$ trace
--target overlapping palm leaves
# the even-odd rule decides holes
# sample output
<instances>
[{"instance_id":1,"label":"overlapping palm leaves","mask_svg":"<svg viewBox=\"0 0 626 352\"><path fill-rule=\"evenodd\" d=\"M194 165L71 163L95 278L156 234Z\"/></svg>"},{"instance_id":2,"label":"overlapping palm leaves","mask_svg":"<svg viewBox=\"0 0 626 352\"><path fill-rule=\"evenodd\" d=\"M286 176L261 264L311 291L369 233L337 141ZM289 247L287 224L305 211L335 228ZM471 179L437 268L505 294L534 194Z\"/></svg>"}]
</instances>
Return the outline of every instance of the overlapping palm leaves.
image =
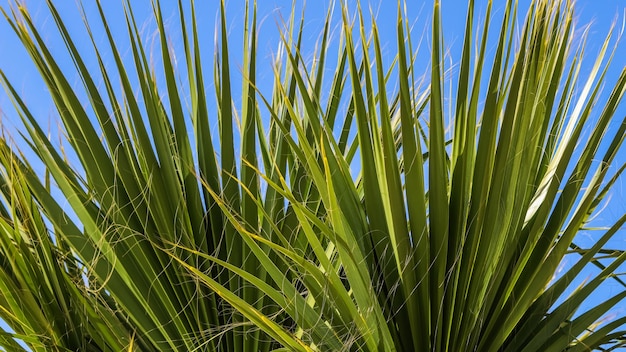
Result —
<instances>
[{"instance_id":1,"label":"overlapping palm leaves","mask_svg":"<svg viewBox=\"0 0 626 352\"><path fill-rule=\"evenodd\" d=\"M335 18L330 10L312 64L304 60L303 23L292 13L274 64L258 63L256 6L246 3L242 59L231 57L222 1L214 67L215 109L210 103L209 87L194 7L178 3L185 63L174 65L159 1L153 2L162 67L153 68L129 1L124 7L133 65L127 67L100 3L96 1L107 38L107 47L79 48L51 0L47 3L82 83L83 93L77 94L24 7L14 7L4 13L46 82L76 159L69 161L59 147L51 143L28 105L2 72L2 81L25 125L24 142L0 141L0 316L11 327L0 335L4 348L21 349L14 336L34 350L381 351L580 351L625 345L624 317L597 324L626 294L618 269L626 259L626 253L606 247L621 232L626 216L616 219L591 248L580 248L574 242L619 178L625 166L617 156L624 138L625 118L615 114L626 87L625 69L605 99L598 98L612 55L608 36L588 76L580 76L585 46L574 47L571 2L535 0L521 26L516 23L517 6L508 2L497 38L489 38L491 3L479 24L470 1L461 59L454 80L445 79L440 1L434 3L429 66L417 63L406 17L398 5L396 58L384 61L376 21L367 24L360 7L337 6L342 17L337 57L328 57ZM581 312L577 309L609 279L621 288L609 299ZM261 69L275 72L272 93L257 85L256 72ZM567 290L589 265L601 270L573 291ZM41 175L20 151L30 147L46 168ZM579 253L574 265L554 277L565 255ZM243 61L241 82L231 79L232 59ZM97 58L101 72L87 70L86 54ZM453 84L454 100L444 100L444 84ZM113 63L104 62L103 52L112 53ZM426 66L429 74L416 80Z\"/></svg>"}]
</instances>

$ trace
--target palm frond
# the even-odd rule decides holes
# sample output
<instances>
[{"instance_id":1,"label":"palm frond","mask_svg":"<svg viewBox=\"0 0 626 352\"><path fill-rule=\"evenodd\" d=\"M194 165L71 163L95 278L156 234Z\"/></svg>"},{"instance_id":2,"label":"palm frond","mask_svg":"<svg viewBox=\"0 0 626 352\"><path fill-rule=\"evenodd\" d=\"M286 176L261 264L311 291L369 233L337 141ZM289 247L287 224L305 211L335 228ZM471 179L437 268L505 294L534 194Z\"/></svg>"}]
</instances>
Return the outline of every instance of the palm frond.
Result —
<instances>
[{"instance_id":1,"label":"palm frond","mask_svg":"<svg viewBox=\"0 0 626 352\"><path fill-rule=\"evenodd\" d=\"M259 57L257 3L245 1L241 57L235 54L228 31L225 1L220 1L213 62L203 57L204 42L195 3L178 1L174 25L181 34L183 61L176 62L162 4L152 0L156 50L145 41L130 1L123 2L129 50L119 45L101 2L95 2L97 18L84 21L91 48L77 42L53 1L46 2L81 84L79 93L24 5L10 7L2 13L34 62L52 98L74 159L49 140L31 106L1 70L0 79L24 125L23 140L13 143L6 133L0 140L0 317L9 327L0 329L0 346L16 350L179 351L580 351L623 347L625 318L605 318L626 296L622 273L626 252L611 245L623 232L625 214L603 225L601 237L588 249L577 245L579 236L587 230L626 168L621 156L626 125L618 110L626 90L626 68L612 86L604 87L614 55L612 30L594 59L574 43L574 7L570 1L533 0L522 24L517 22L517 2L508 1L501 21L494 20L490 1L480 23L470 0L458 69L446 68L441 2L434 0L428 72L420 85L420 69L403 3L399 2L396 19L397 54L387 62L375 15L370 22L360 5L329 7L312 61L308 59L304 17L297 19L295 4L280 36L277 58L268 65ZM620 287L607 299L586 304L609 281ZM575 263L560 273L559 266L567 256L576 256ZM259 70L273 72L273 83L260 82ZM97 42L94 26L103 26L104 44ZM233 59L241 61L241 79L235 79ZM338 20L340 37L337 45L331 32ZM87 58L97 61L98 70L88 69ZM591 59L591 70L583 76L583 64ZM212 63L213 83L205 79ZM328 55L337 46L336 61ZM578 278L593 273L582 285Z\"/></svg>"}]
</instances>

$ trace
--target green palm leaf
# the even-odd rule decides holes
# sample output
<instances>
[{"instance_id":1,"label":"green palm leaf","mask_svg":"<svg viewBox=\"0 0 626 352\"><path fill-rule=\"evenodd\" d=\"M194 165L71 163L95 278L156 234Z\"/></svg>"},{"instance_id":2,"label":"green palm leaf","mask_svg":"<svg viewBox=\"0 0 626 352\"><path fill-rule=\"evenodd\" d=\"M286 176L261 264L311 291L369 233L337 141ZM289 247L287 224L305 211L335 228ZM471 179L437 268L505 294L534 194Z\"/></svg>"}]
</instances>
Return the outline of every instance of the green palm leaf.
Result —
<instances>
[{"instance_id":1,"label":"green palm leaf","mask_svg":"<svg viewBox=\"0 0 626 352\"><path fill-rule=\"evenodd\" d=\"M626 296L622 270L626 257L624 249L610 247L623 232L626 214L600 227L594 220L626 167L621 157L626 130L626 120L617 112L626 91L626 68L611 87L604 86L614 54L610 33L594 60L587 57L584 44L574 48L574 6L568 1L533 0L523 23L517 23L518 3L508 0L501 23L493 23L491 1L478 24L474 1L469 2L459 68L446 67L441 1L434 1L429 63L416 62L406 11L399 2L396 20L397 54L387 62L377 21L358 6L337 5L339 17L329 8L312 61L305 35L305 17L297 18L295 4L281 34L276 59L267 66L257 51L259 31L256 3L245 2L241 57L233 53L224 0L220 2L213 63L213 82L207 82L201 23L194 2L174 4L184 60L178 63L169 38L170 19L159 1L152 1L156 50L145 41L130 1L123 2L128 48L122 47L100 2L95 2L97 17L84 23L92 49L81 46L52 0L46 3L76 71L69 73L54 54L25 6L3 9L4 17L34 62L56 108L70 154L49 139L32 108L2 70L0 79L23 123L22 138L14 142L8 129L0 140L0 319L0 346L9 350L102 351L580 351L625 346L624 317L606 318ZM579 236L590 228L603 233L590 248L579 246ZM618 287L605 301L593 300L609 281ZM257 77L261 69L274 74L268 86ZM98 44L94 27L103 27L104 44ZM577 260L561 273L558 265L575 256ZM235 79L234 60L240 60L241 79ZM69 83L73 73L80 77L80 89ZM429 69L421 82L415 78L426 65ZM98 70L88 69L88 59L95 59ZM582 75L587 60L593 64L586 77ZM338 20L340 40L332 39ZM337 47L336 61L328 55Z\"/></svg>"}]
</instances>

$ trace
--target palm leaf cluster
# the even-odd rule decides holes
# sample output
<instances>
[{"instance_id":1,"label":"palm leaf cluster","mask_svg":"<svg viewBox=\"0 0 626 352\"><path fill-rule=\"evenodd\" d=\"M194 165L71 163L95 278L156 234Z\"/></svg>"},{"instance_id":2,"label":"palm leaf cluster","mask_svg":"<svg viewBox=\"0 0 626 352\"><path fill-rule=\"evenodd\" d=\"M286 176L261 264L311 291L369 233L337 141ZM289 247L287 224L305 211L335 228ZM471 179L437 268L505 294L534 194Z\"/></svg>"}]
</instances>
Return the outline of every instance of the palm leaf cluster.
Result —
<instances>
[{"instance_id":1,"label":"palm leaf cluster","mask_svg":"<svg viewBox=\"0 0 626 352\"><path fill-rule=\"evenodd\" d=\"M451 74L445 66L440 1L434 0L429 65L419 62L406 16L398 5L396 56L385 60L376 21L369 22L360 7L331 6L312 60L308 60L303 38L305 18L289 17L276 58L270 65L258 60L256 4L246 4L242 57L232 57L223 0L220 9L213 66L202 56L196 9L178 1L177 24L182 34L183 62L174 62L160 1L152 1L159 45L154 53L143 37L128 0L124 11L130 48L119 47L100 2L95 2L106 39L104 46L95 39L89 21L84 24L94 46L78 45L52 0L47 5L80 79L79 93L23 5L2 11L45 81L74 158L48 138L40 120L3 72L2 82L24 124L23 140L13 144L7 134L0 141L0 317L9 325L0 331L0 346L12 350L55 351L578 351L624 346L626 317L602 320L626 295L625 285L619 276L626 254L607 245L621 234L626 215L612 221L589 249L575 243L622 174L625 164L619 158L626 122L616 111L626 90L626 71L600 96L612 55L609 35L586 75L582 74L585 35L575 47L572 3L564 1L535 0L520 24L515 3L508 1L502 20L492 24L492 4L478 17L470 0L461 56ZM609 281L619 287L608 300L580 307ZM256 80L258 70L272 70L275 80L269 90ZM233 60L241 60L242 80L233 80ZM591 266L597 269L588 280L572 288ZM96 58L100 71L89 70L85 58ZM575 263L559 273L560 262L574 256ZM330 32L340 16L338 43ZM151 65L151 55L159 55L160 66ZM213 69L213 82L205 77Z\"/></svg>"}]
</instances>

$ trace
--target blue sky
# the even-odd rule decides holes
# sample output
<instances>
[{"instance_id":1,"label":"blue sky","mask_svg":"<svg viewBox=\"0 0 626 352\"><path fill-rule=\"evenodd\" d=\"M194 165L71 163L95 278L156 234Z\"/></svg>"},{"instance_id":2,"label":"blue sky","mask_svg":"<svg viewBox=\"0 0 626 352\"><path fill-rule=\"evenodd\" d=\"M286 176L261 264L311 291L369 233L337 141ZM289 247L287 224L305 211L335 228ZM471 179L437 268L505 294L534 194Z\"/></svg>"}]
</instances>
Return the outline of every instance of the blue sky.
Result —
<instances>
[{"instance_id":1,"label":"blue sky","mask_svg":"<svg viewBox=\"0 0 626 352\"><path fill-rule=\"evenodd\" d=\"M27 100L32 99L38 102L37 115L43 117L54 117L53 109L42 82L24 50L6 22L2 20L0 24L0 66L16 86L24 92ZM580 0L576 2L578 24L591 24L588 43L588 56L592 59L602 43L612 23L617 20L621 23L626 6L626 0ZM263 71L263 60L269 60L276 50L279 39L277 25L279 21L288 19L292 2L288 0L259 0L259 18L261 22L259 41L259 69L260 81L265 77L270 81L272 73L269 66ZM466 11L466 2L459 0L443 0L442 9L443 13L445 42L450 54L449 65L459 61ZM395 51L395 27L396 11L395 0L382 5L382 0L362 0L363 9L372 8L375 13L387 55L391 58ZM54 51L71 71L71 63L61 40L54 30L54 23L47 10L44 0L23 0L39 28L49 29L46 39ZM212 60L213 34L217 17L217 1L197 1L198 13L205 40L203 47L206 59ZM305 42L314 43L318 38L328 6L328 1L309 1L305 8ZM70 30L87 51L91 49L75 1L54 1ZM431 7L431 1L410 1L407 7L409 20L414 21L414 37L418 40L428 29ZM229 0L227 8L231 45L235 58L241 47L241 28L239 24L243 22L242 0ZM120 24L113 27L114 36L124 46L126 38L121 1L103 1L106 13L113 24ZM133 4L136 17L140 24L145 25L146 39L154 32L154 22L150 21L151 11L148 0L134 0ZM607 83L616 79L626 56L626 45L621 45L616 55L616 61ZM96 23L97 12L93 1L83 1L87 18ZM0 108L5 116L12 116L10 103L2 91L0 95ZM163 1L165 17L175 21L174 1ZM495 0L494 13L496 17L503 13L505 0ZM93 28L97 40L105 44L105 38L97 25ZM486 6L486 0L478 0L476 14L482 14ZM520 0L520 13L524 14L531 0ZM421 53L428 54L428 43L424 41ZM296 1L296 11L301 12L303 1ZM7 8L11 0L1 0L0 4ZM172 40L175 46L178 41L174 30ZM347 3L354 9L355 0L351 0ZM340 14L336 10L334 19L340 19ZM498 30L497 26L492 26L494 33ZM91 63L96 68L96 61L92 59ZM238 71L235 65L234 74Z\"/></svg>"},{"instance_id":2,"label":"blue sky","mask_svg":"<svg viewBox=\"0 0 626 352\"><path fill-rule=\"evenodd\" d=\"M35 101L35 114L46 124L56 129L55 112L42 81L33 65L5 20L0 20L0 66L28 102ZM587 45L587 70L591 67L592 61L613 22L618 21L620 26L626 6L626 0L578 0L575 5L577 9L577 23L582 24L592 24ZM280 21L288 19L292 4L291 0L259 0L259 18L261 22L259 34L259 81L271 84L272 72L268 64L278 45L279 37L277 28ZM466 2L459 0L443 0L442 6L446 49L450 54L447 63L449 68L459 61L466 13ZM362 0L362 8L371 8L376 15L382 40L384 57L392 59L396 49L395 29L396 9L395 1L385 3L381 0ZM67 67L68 72L72 72L72 63L59 36L54 29L55 26L43 0L23 0L37 25L45 30L46 40L63 65ZM217 17L217 1L197 1L197 12L201 23L204 58L212 61L213 35ZM310 53L318 38L328 6L328 1L309 1L305 8L305 43L310 43ZM92 50L75 1L53 1L65 19L70 32L74 33L78 43L83 43L86 52ZM429 20L432 6L430 1L410 1L407 6L408 17L413 23L413 35L416 42L429 33ZM242 8L244 0L228 0L227 9L231 44L230 48L235 58L241 50L243 13ZM103 1L107 16L114 25L112 29L116 39L124 49L127 40L121 1ZM134 0L133 4L136 18L145 29L144 40L149 40L155 31L149 0ZM94 26L96 42L106 46L106 40L99 26L94 1L83 1L87 17ZM11 104L2 90L0 94L0 107L5 127L18 128L12 124L19 124L12 111ZM616 54L616 59L607 81L609 85L616 80L626 58L626 45L620 45ZM176 18L174 7L175 1L163 1L165 18L175 24ZM496 19L501 16L505 6L505 0L495 0L494 13ZM181 49L177 28L173 25L171 37L175 48ZM487 0L478 0L476 12L481 19ZM428 57L428 41L424 38L420 52L425 61ZM520 0L520 21L531 0ZM86 55L87 61L97 71L97 64L93 56ZM235 60L233 74L236 81L240 63ZM296 11L301 12L305 1L296 1ZM5 9L14 0L0 0ZM340 13L335 11L335 23L340 23ZM356 1L351 0L347 2L354 10ZM499 29L495 24L492 29L494 36ZM206 72L209 83L212 79L210 72ZM105 51L105 59L112 59ZM75 83L80 84L77 77Z\"/></svg>"},{"instance_id":3,"label":"blue sky","mask_svg":"<svg viewBox=\"0 0 626 352\"><path fill-rule=\"evenodd\" d=\"M0 67L23 95L42 124L54 131L57 125L56 113L36 70L5 20L0 20ZM577 22L581 25L591 23L586 51L588 59L585 69L589 70L598 51L605 39L611 25L615 21L621 26L626 12L626 0L578 0L575 5L577 9ZM272 74L269 64L279 42L277 27L283 17L287 21L293 1L281 0L259 0L259 19L261 23L259 41L259 81L267 80L271 84ZM450 53L449 66L459 61L466 13L466 2L458 0L442 0L445 42ZM376 15L384 46L384 56L391 59L395 52L396 1L362 0L362 8L371 7ZM70 72L72 65L62 42L54 30L54 23L47 10L44 0L25 0L25 4L32 14L35 23L41 28L46 29L46 40ZM217 1L198 1L197 11L201 23L204 57L212 61L213 35L217 17ZM309 0L305 10L305 43L309 43L310 53L320 33L329 2ZM84 43L87 53L91 48L75 1L58 0L54 2L65 19L70 31L75 34L78 41ZM239 25L243 20L242 0L228 0L227 4L228 24L233 56L237 57L237 51L241 50L242 29ZM431 1L410 1L407 7L409 20L415 21L413 34L417 42L423 33L429 34ZM121 0L103 1L107 16L112 19L114 34L123 49L126 39ZM611 219L626 212L626 189L620 183L616 188L612 200L598 218L598 222ZM4 91L0 91L0 113L2 128L15 135L19 127L19 122ZM135 15L140 24L145 25L145 39L149 39L154 30L154 22L150 20L150 0L133 1ZM611 86L626 63L626 44L622 43L618 48L612 68L608 73L607 86ZM165 17L175 23L174 1L163 1ZM93 0L84 0L87 18L95 19L97 15ZM504 12L505 0L494 0L494 9L496 18ZM626 248L626 233L615 237L613 244L622 249ZM477 4L477 13L481 18L486 6L486 0L479 0ZM101 29L94 25L96 41L105 42ZM626 115L626 104L622 103L615 118L619 119ZM520 13L525 14L530 0L520 0ZM428 55L428 42L426 38L422 44L422 54ZM595 235L590 233L581 238L581 242L592 241ZM618 314L626 314L626 304L621 304L617 309ZM177 49L177 32L173 28L172 41ZM1 6L8 10L9 0L0 0ZM239 62L235 60L233 74L235 81ZM302 1L297 1L296 8L299 13L302 9ZM351 8L355 8L355 1L347 1ZM623 151L619 160L623 163L626 158ZM334 19L339 20L340 14L336 11ZM607 287L605 293L610 295L611 287ZM87 62L95 67L95 59ZM594 297L601 301L603 294ZM211 81L211 72L205 72ZM76 76L75 85L81 85ZM606 99L607 92L600 99ZM213 67L209 61L207 68Z\"/></svg>"}]
</instances>

